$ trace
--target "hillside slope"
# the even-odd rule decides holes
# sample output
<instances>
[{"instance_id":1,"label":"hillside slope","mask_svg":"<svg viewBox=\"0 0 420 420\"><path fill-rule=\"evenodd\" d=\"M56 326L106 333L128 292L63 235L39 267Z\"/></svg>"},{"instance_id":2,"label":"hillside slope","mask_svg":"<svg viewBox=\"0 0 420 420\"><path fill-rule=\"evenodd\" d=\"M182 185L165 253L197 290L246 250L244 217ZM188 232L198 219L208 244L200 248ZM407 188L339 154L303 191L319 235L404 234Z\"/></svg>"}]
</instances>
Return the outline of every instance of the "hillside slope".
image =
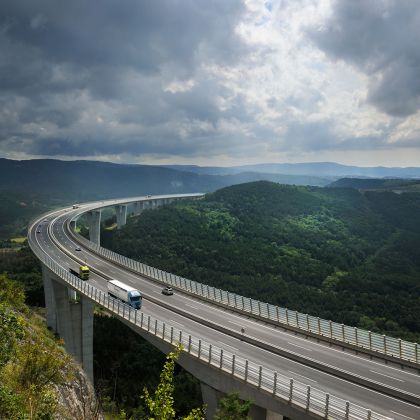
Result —
<instances>
[{"instance_id":1,"label":"hillside slope","mask_svg":"<svg viewBox=\"0 0 420 420\"><path fill-rule=\"evenodd\" d=\"M57 340L49 330L45 327L44 320L25 305L23 291L18 285L4 275L0 275L0 419L50 419L54 418L67 419L79 418L97 420L102 419L93 389L87 380L82 370L63 349L61 340Z\"/></svg>"},{"instance_id":2,"label":"hillside slope","mask_svg":"<svg viewBox=\"0 0 420 420\"><path fill-rule=\"evenodd\" d=\"M103 233L103 245L123 254L180 275L256 298L341 322L412 339L420 338L420 199L420 194L401 194L370 192L364 194L352 189L329 189L280 185L267 182L258 182L229 187L208 195L203 200L173 204L154 211L146 211L138 218L131 219L121 231Z\"/></svg>"}]
</instances>

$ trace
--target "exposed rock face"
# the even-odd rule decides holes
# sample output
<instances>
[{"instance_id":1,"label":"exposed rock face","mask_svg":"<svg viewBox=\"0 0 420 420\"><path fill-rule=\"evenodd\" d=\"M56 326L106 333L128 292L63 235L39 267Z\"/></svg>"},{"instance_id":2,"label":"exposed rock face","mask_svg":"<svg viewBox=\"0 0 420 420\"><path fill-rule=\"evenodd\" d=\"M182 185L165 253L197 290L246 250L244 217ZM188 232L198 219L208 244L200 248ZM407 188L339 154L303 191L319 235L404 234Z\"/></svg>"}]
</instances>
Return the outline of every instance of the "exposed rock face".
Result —
<instances>
[{"instance_id":1,"label":"exposed rock face","mask_svg":"<svg viewBox=\"0 0 420 420\"><path fill-rule=\"evenodd\" d=\"M64 386L57 386L56 389L59 401L59 406L55 418L62 420L103 420L104 418L102 413L92 385L87 378L81 367L75 363L74 370L74 377L72 381Z\"/></svg>"}]
</instances>

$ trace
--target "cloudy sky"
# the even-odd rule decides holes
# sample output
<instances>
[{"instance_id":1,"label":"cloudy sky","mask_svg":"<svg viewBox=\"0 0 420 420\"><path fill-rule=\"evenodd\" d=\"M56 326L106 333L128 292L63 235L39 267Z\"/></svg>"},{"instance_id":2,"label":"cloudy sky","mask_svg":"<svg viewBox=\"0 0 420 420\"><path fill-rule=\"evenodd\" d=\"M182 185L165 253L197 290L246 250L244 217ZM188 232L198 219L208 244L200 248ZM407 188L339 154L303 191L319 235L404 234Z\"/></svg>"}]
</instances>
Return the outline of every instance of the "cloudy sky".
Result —
<instances>
[{"instance_id":1,"label":"cloudy sky","mask_svg":"<svg viewBox=\"0 0 420 420\"><path fill-rule=\"evenodd\" d=\"M64 159L88 159L150 164L189 163L204 165L222 165L273 162L333 161L355 165L420 166L420 2L416 0L141 0L58 1L54 0L2 0L0 4L0 156L17 159L48 157Z\"/></svg>"}]
</instances>

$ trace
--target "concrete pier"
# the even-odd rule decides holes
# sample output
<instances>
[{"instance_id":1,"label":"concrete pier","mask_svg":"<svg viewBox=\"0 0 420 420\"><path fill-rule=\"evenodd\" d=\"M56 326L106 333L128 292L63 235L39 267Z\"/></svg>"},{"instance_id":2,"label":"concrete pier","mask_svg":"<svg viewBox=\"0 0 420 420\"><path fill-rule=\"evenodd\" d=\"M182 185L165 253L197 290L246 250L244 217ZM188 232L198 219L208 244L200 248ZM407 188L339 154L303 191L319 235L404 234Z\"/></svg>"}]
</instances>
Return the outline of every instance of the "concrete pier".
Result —
<instances>
[{"instance_id":1,"label":"concrete pier","mask_svg":"<svg viewBox=\"0 0 420 420\"><path fill-rule=\"evenodd\" d=\"M206 410L206 420L212 420L217 411L220 399L226 395L222 393L213 388L203 382L200 383L203 402L207 407Z\"/></svg>"},{"instance_id":2,"label":"concrete pier","mask_svg":"<svg viewBox=\"0 0 420 420\"><path fill-rule=\"evenodd\" d=\"M71 289L69 294L69 288L53 273L43 265L43 277L47 314L47 325L60 335L63 338L66 351L74 357L82 366L89 380L93 383L93 313L94 305L92 301L82 296L78 296L77 302L74 298L75 291Z\"/></svg>"},{"instance_id":3,"label":"concrete pier","mask_svg":"<svg viewBox=\"0 0 420 420\"><path fill-rule=\"evenodd\" d=\"M89 237L90 241L91 241L99 245L100 245L100 232L101 214L101 210L93 210L86 213L87 214L89 229Z\"/></svg>"},{"instance_id":4,"label":"concrete pier","mask_svg":"<svg viewBox=\"0 0 420 420\"><path fill-rule=\"evenodd\" d=\"M117 223L117 227L120 228L126 224L127 216L127 205L116 205L115 208Z\"/></svg>"},{"instance_id":5,"label":"concrete pier","mask_svg":"<svg viewBox=\"0 0 420 420\"><path fill-rule=\"evenodd\" d=\"M203 402L207 406L206 415L206 420L212 420L219 407L219 401L227 395L220 391L219 391L203 382L200 383ZM271 411L267 409L253 404L250 409L248 415L250 419L255 420L282 420L283 416L280 414Z\"/></svg>"},{"instance_id":6,"label":"concrete pier","mask_svg":"<svg viewBox=\"0 0 420 420\"><path fill-rule=\"evenodd\" d=\"M133 210L134 216L136 216L140 215L144 207L144 202L142 201L138 202L133 203Z\"/></svg>"}]
</instances>

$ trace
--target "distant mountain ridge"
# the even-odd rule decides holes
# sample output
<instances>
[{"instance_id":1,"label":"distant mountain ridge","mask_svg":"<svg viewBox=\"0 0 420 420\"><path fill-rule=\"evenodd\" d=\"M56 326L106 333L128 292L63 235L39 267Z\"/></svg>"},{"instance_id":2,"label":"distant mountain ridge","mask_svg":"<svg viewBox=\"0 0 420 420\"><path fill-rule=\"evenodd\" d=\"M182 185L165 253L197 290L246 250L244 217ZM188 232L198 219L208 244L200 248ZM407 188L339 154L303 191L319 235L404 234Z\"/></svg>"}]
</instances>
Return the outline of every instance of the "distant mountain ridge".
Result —
<instances>
[{"instance_id":1,"label":"distant mountain ridge","mask_svg":"<svg viewBox=\"0 0 420 420\"><path fill-rule=\"evenodd\" d=\"M352 188L360 190L385 190L397 192L420 192L420 179L400 179L380 178L382 179L374 178L343 178L329 184L328 187L335 188Z\"/></svg>"},{"instance_id":2,"label":"distant mountain ridge","mask_svg":"<svg viewBox=\"0 0 420 420\"><path fill-rule=\"evenodd\" d=\"M0 192L12 191L18 193L45 194L55 198L81 201L86 200L148 194L170 194L192 192L210 192L231 185L262 180L285 184L325 186L334 182L343 177L342 174L351 172L350 178L378 177L407 178L420 178L420 168L360 168L331 163L273 164L249 165L228 168L216 167L203 167L188 165L155 166L151 165L119 164L97 161L64 161L49 159L27 160L19 161L0 158ZM337 184L333 186L349 186Z\"/></svg>"},{"instance_id":3,"label":"distant mountain ridge","mask_svg":"<svg viewBox=\"0 0 420 420\"><path fill-rule=\"evenodd\" d=\"M420 178L420 167L361 167L344 165L332 162L314 162L312 163L288 163L248 165L228 167L203 167L192 165L166 165L164 167L202 174L222 175L231 174L247 171L269 173L274 173L288 175L300 175L341 178L346 177L364 177L381 178L385 177L402 178Z\"/></svg>"},{"instance_id":4,"label":"distant mountain ridge","mask_svg":"<svg viewBox=\"0 0 420 420\"><path fill-rule=\"evenodd\" d=\"M0 158L0 191L26 192L46 194L61 198L67 198L81 201L102 198L111 198L147 194L169 194L191 192L209 192L229 185L260 180L267 180L280 183L290 184L323 186L329 184L334 178L310 176L288 175L272 173L266 174L259 172L244 172L221 175L208 175L173 169L161 166L122 164L94 161L63 161L50 159L28 160L19 161Z\"/></svg>"}]
</instances>

